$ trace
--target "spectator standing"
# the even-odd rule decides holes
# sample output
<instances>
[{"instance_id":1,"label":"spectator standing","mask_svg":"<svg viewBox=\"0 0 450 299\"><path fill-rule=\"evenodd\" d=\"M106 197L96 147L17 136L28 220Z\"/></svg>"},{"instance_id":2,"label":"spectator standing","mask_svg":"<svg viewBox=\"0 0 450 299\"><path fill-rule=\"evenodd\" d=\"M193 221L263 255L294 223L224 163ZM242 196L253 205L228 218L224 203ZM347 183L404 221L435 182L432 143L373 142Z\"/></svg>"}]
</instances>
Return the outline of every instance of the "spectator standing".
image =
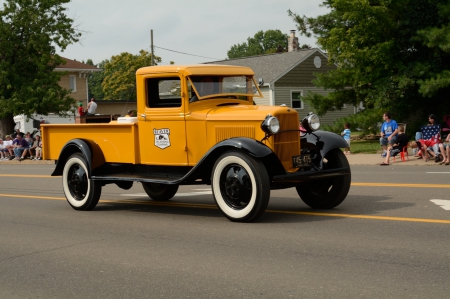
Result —
<instances>
[{"instance_id":1,"label":"spectator standing","mask_svg":"<svg viewBox=\"0 0 450 299\"><path fill-rule=\"evenodd\" d=\"M344 126L344 130L341 134L346 142L347 142L348 146L348 147L344 149L344 154L351 154L350 149L351 136L350 125L349 123L345 123Z\"/></svg>"},{"instance_id":2,"label":"spectator standing","mask_svg":"<svg viewBox=\"0 0 450 299\"><path fill-rule=\"evenodd\" d=\"M79 108L78 106L78 116L83 117L81 116L85 116L85 112L83 108L83 105L80 101L78 104Z\"/></svg>"},{"instance_id":3,"label":"spectator standing","mask_svg":"<svg viewBox=\"0 0 450 299\"><path fill-rule=\"evenodd\" d=\"M391 116L390 112L385 112L383 115L384 122L381 127L381 132L380 145L382 146L383 150L382 157L386 157L387 153L387 146L388 144L392 146L393 145L397 143L398 125L396 121L391 118Z\"/></svg>"},{"instance_id":4,"label":"spectator standing","mask_svg":"<svg viewBox=\"0 0 450 299\"><path fill-rule=\"evenodd\" d=\"M19 133L16 138L13 142L15 159L20 161L24 160L24 156L25 156L29 147L29 145L27 141L23 138L23 133Z\"/></svg>"},{"instance_id":5,"label":"spectator standing","mask_svg":"<svg viewBox=\"0 0 450 299\"><path fill-rule=\"evenodd\" d=\"M95 102L95 98L91 98L91 99L87 107L86 112L86 116L90 116L95 115L95 114L97 107L97 103Z\"/></svg>"}]
</instances>

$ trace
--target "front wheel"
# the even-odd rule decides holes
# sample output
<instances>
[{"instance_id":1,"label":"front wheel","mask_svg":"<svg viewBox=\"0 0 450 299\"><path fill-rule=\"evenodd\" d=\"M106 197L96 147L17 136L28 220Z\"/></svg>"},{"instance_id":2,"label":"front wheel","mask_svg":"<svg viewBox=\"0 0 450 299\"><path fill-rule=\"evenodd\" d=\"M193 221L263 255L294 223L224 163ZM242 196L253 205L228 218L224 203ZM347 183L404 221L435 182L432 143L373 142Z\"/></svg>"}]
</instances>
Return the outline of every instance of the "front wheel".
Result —
<instances>
[{"instance_id":1,"label":"front wheel","mask_svg":"<svg viewBox=\"0 0 450 299\"><path fill-rule=\"evenodd\" d=\"M312 208L319 209L330 209L339 205L346 197L350 188L351 180L351 173L347 175L312 181L306 183L298 184L296 188L298 194L305 203ZM340 149L334 149L327 153L325 158L329 161L324 167L324 169L344 168L350 168L349 164L347 159Z\"/></svg>"},{"instance_id":2,"label":"front wheel","mask_svg":"<svg viewBox=\"0 0 450 299\"><path fill-rule=\"evenodd\" d=\"M98 181L94 181L88 178L88 171L86 159L81 153L75 153L69 157L64 167L62 176L63 182L63 190L66 198L71 207L77 210L92 210L98 203L101 193L101 185Z\"/></svg>"},{"instance_id":3,"label":"front wheel","mask_svg":"<svg viewBox=\"0 0 450 299\"><path fill-rule=\"evenodd\" d=\"M150 198L156 201L167 201L171 199L177 192L179 186L177 185L161 184L157 183L153 183L143 182L142 184L145 191Z\"/></svg>"},{"instance_id":4,"label":"front wheel","mask_svg":"<svg viewBox=\"0 0 450 299\"><path fill-rule=\"evenodd\" d=\"M239 151L229 151L220 156L214 166L212 173L212 188L214 199L218 207L221 211L229 220L239 222L250 222L256 219L263 214L268 204L270 196L270 180L265 167L263 163Z\"/></svg>"}]
</instances>

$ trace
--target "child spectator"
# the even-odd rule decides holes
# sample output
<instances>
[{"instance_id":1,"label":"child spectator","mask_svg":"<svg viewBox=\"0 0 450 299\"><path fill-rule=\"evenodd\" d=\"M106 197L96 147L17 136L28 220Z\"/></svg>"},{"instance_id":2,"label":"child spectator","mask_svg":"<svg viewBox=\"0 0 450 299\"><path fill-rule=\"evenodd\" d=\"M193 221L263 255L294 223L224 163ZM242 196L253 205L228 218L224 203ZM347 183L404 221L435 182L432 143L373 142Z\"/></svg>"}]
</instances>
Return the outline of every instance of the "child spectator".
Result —
<instances>
[{"instance_id":1,"label":"child spectator","mask_svg":"<svg viewBox=\"0 0 450 299\"><path fill-rule=\"evenodd\" d=\"M13 139L12 141L11 136L8 135L4 138L7 139L3 141L3 143L7 157L9 160L14 159L14 154L13 149L14 151L13 143Z\"/></svg>"},{"instance_id":2,"label":"child spectator","mask_svg":"<svg viewBox=\"0 0 450 299\"><path fill-rule=\"evenodd\" d=\"M36 138L29 150L30 154L30 160L38 160L37 157L37 149L39 144L41 144L40 135L36 135L35 138Z\"/></svg>"},{"instance_id":3,"label":"child spectator","mask_svg":"<svg viewBox=\"0 0 450 299\"><path fill-rule=\"evenodd\" d=\"M350 145L351 139L350 141L351 132L349 128L350 128L350 124L349 123L345 123L344 126L344 130L341 134L346 142L347 142L348 146L348 147L344 149L344 154L351 154L350 149Z\"/></svg>"},{"instance_id":4,"label":"child spectator","mask_svg":"<svg viewBox=\"0 0 450 299\"><path fill-rule=\"evenodd\" d=\"M39 138L36 149L35 148L36 156L34 160L42 160L42 140Z\"/></svg>"},{"instance_id":5,"label":"child spectator","mask_svg":"<svg viewBox=\"0 0 450 299\"><path fill-rule=\"evenodd\" d=\"M398 126L398 132L396 141L397 143L392 146L388 148L386 156L385 161L379 165L384 166L389 165L389 159L391 156L395 156L402 151L404 147L408 144L409 140L407 136L404 132L404 127L402 126Z\"/></svg>"},{"instance_id":6,"label":"child spectator","mask_svg":"<svg viewBox=\"0 0 450 299\"><path fill-rule=\"evenodd\" d=\"M78 109L78 116L83 117L81 116L85 116L85 112L83 108L83 105L80 101L78 104L79 108Z\"/></svg>"},{"instance_id":7,"label":"child spectator","mask_svg":"<svg viewBox=\"0 0 450 299\"><path fill-rule=\"evenodd\" d=\"M4 148L3 139L0 138L0 160L4 160L6 159L6 155L5 151L6 149Z\"/></svg>"}]
</instances>

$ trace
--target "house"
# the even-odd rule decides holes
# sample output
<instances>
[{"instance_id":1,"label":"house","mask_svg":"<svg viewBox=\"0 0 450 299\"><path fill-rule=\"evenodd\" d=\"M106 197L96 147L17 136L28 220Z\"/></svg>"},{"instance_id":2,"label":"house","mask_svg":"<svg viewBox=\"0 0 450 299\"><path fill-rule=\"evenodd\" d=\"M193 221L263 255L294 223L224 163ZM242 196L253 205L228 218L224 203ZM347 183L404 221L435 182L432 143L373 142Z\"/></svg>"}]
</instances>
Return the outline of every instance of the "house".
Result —
<instances>
[{"instance_id":1,"label":"house","mask_svg":"<svg viewBox=\"0 0 450 299\"><path fill-rule=\"evenodd\" d=\"M61 87L72 90L71 96L78 102L82 102L85 109L89 101L88 77L90 73L103 71L102 69L73 60L66 58L60 57L66 61L66 64L62 64L55 68L55 71L64 72L69 72L62 76L59 83ZM125 115L129 109L136 110L136 100L129 102L125 100L107 100L97 99L96 101L98 105L96 113L109 115L114 114L120 114Z\"/></svg>"},{"instance_id":2,"label":"house","mask_svg":"<svg viewBox=\"0 0 450 299\"><path fill-rule=\"evenodd\" d=\"M56 72L67 72L67 74L63 75L60 80L59 83L60 86L66 89L72 90L71 98L72 97L78 102L82 102L85 108L87 106L88 100L88 84L87 80L90 73L102 71L102 69L73 60L67 58L61 57L67 62L58 66L55 69Z\"/></svg>"},{"instance_id":3,"label":"house","mask_svg":"<svg viewBox=\"0 0 450 299\"><path fill-rule=\"evenodd\" d=\"M301 118L314 109L302 100L302 97L306 95L309 91L325 95L331 91L316 87L312 82L316 78L313 74L326 72L338 68L334 65L329 65L327 56L319 49L299 49L298 44L298 39L295 35L295 30L292 30L288 42L288 52L278 53L234 59L210 62L208 64L218 64L242 66L247 66L253 69L257 81L262 79L264 83L260 90L265 98L255 98L256 104L263 105L280 105L284 104L289 107L296 109ZM320 117L322 124L332 124L334 120L356 113L358 109L351 105L345 105L341 110L331 111Z\"/></svg>"}]
</instances>

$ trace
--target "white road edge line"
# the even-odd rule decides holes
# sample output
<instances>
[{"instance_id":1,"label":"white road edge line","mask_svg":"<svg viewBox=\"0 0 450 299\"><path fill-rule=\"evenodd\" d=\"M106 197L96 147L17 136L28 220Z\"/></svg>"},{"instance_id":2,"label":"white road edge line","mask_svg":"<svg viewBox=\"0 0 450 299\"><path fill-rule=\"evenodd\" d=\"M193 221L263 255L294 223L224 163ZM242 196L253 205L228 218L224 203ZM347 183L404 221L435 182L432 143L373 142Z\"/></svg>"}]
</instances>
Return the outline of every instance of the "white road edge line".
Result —
<instances>
[{"instance_id":1,"label":"white road edge line","mask_svg":"<svg viewBox=\"0 0 450 299\"><path fill-rule=\"evenodd\" d=\"M450 172L427 172L425 173L434 174L450 174Z\"/></svg>"}]
</instances>

